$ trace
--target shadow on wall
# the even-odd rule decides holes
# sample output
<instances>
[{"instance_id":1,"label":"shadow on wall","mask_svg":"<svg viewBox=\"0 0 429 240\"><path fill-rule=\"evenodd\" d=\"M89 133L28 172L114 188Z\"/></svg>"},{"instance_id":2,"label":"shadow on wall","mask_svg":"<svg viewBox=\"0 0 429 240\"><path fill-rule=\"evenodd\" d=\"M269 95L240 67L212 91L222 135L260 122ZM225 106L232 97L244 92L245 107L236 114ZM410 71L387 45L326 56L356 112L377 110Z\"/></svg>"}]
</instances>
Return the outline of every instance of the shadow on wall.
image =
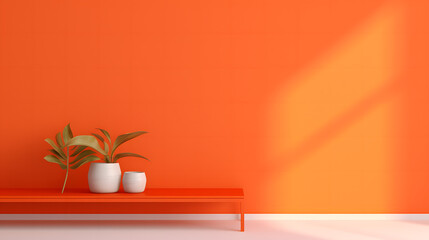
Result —
<instances>
[{"instance_id":1,"label":"shadow on wall","mask_svg":"<svg viewBox=\"0 0 429 240\"><path fill-rule=\"evenodd\" d=\"M303 70L277 92L271 106L268 132L272 140L267 147L267 158L272 160L268 166L273 169L271 178L267 177L267 196L277 194L277 198L267 198L274 208L287 212L305 213L310 212L326 213L343 212L363 213L368 212L389 212L392 208L392 202L394 183L392 173L395 160L395 143L393 139L395 127L399 86L397 80L400 70L401 39L400 24L402 20L402 10L399 6L390 4L381 8L371 17L365 20L346 38L333 49Z\"/></svg>"},{"instance_id":2,"label":"shadow on wall","mask_svg":"<svg viewBox=\"0 0 429 240\"><path fill-rule=\"evenodd\" d=\"M394 211L400 213L428 213L429 192L428 190L429 174L429 113L427 105L429 101L429 80L428 64L429 48L428 44L429 40L429 30L426 25L429 20L428 12L429 6L429 1L408 1L407 6L406 31L404 35L406 36L406 53L404 57L406 72L403 73L402 96L397 122L400 127L399 130L398 142L396 146L398 155L394 173L394 181L395 189L394 197L396 204Z\"/></svg>"}]
</instances>

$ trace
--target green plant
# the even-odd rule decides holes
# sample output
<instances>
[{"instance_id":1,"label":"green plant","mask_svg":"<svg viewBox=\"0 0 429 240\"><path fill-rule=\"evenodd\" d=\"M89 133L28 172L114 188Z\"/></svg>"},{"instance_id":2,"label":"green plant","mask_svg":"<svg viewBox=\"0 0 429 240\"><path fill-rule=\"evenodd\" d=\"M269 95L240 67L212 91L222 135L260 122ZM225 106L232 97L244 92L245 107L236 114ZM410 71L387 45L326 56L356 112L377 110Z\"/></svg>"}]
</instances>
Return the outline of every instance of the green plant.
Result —
<instances>
[{"instance_id":1,"label":"green plant","mask_svg":"<svg viewBox=\"0 0 429 240\"><path fill-rule=\"evenodd\" d=\"M71 128L69 123L63 130L62 135L61 132L57 133L55 138L55 142L49 138L44 140L53 148L49 150L53 155L48 155L43 158L49 162L58 164L61 168L66 170L66 174L65 179L63 185L62 194L64 191L69 173L69 169L76 169L85 164L100 159L99 157L95 156L95 152L86 148L86 146L75 146L70 149L70 144L69 144L74 137ZM70 159L74 157L73 161ZM73 152L70 154L70 150Z\"/></svg>"},{"instance_id":2,"label":"green plant","mask_svg":"<svg viewBox=\"0 0 429 240\"><path fill-rule=\"evenodd\" d=\"M103 160L107 163L113 163L117 162L120 158L127 157L136 157L148 160L150 160L141 155L134 153L127 152L114 154L115 152L120 145L143 134L148 133L144 131L140 131L119 135L113 143L112 142L110 135L106 130L98 128L98 130L106 137L107 141L100 135L92 132L92 136L88 135L77 136L71 139L67 145L69 146L74 145L78 145L92 148L100 153L104 156ZM99 143L97 140L98 138L104 146L104 149L100 147Z\"/></svg>"}]
</instances>

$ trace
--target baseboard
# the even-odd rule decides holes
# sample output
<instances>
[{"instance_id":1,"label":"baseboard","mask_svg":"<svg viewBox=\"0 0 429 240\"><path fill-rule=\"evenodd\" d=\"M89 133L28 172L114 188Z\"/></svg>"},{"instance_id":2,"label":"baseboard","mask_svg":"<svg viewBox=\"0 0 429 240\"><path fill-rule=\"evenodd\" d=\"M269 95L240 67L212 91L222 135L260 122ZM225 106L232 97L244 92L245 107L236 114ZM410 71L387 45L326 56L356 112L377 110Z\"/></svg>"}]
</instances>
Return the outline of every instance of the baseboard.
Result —
<instances>
[{"instance_id":1,"label":"baseboard","mask_svg":"<svg viewBox=\"0 0 429 240\"><path fill-rule=\"evenodd\" d=\"M0 220L234 220L239 219L239 214L0 214Z\"/></svg>"},{"instance_id":2,"label":"baseboard","mask_svg":"<svg viewBox=\"0 0 429 240\"><path fill-rule=\"evenodd\" d=\"M239 220L239 214L0 214L0 220L6 221L13 220L83 220ZM291 220L295 221L300 220L429 220L429 214L245 214L245 220Z\"/></svg>"},{"instance_id":3,"label":"baseboard","mask_svg":"<svg viewBox=\"0 0 429 240\"><path fill-rule=\"evenodd\" d=\"M300 220L360 220L429 220L429 214L246 214L246 220L295 220L293 221Z\"/></svg>"}]
</instances>

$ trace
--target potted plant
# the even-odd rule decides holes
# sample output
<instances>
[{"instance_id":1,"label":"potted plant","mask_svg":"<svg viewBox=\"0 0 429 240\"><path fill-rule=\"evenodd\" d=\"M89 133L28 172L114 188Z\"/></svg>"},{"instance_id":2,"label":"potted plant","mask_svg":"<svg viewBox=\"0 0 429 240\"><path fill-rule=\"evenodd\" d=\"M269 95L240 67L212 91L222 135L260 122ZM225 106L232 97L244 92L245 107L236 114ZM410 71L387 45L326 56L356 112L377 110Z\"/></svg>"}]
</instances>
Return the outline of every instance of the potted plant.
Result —
<instances>
[{"instance_id":1,"label":"potted plant","mask_svg":"<svg viewBox=\"0 0 429 240\"><path fill-rule=\"evenodd\" d=\"M148 160L147 158L138 154L126 152L122 153L115 153L118 147L124 143L148 132L140 131L119 135L112 143L110 135L105 129L98 129L104 136L94 133L91 135L87 135L77 136L73 138L68 142L68 146L72 146L72 145L84 147L90 147L103 155L103 163L91 163L88 175L88 182L90 191L97 193L110 193L117 192L119 189L121 178L121 171L118 160L125 157L136 157ZM98 140L100 140L104 148L100 147Z\"/></svg>"},{"instance_id":2,"label":"potted plant","mask_svg":"<svg viewBox=\"0 0 429 240\"><path fill-rule=\"evenodd\" d=\"M100 159L99 157L95 156L95 152L86 148L86 146L75 146L70 149L69 145L70 141L73 137L73 134L71 128L69 123L63 130L62 135L61 132L57 133L55 138L55 142L49 138L44 140L53 148L49 150L53 155L48 155L43 158L49 162L58 164L61 168L66 170L66 174L61 193L63 193L65 188L69 173L69 169L76 169L85 164Z\"/></svg>"}]
</instances>

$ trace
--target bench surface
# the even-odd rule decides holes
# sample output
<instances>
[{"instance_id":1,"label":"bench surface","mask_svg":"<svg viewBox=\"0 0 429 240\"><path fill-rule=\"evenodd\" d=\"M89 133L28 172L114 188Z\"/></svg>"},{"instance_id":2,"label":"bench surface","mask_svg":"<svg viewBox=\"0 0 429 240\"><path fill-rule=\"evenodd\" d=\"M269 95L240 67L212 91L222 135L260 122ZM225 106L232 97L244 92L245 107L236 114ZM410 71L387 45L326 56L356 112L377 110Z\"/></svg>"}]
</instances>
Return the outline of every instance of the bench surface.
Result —
<instances>
[{"instance_id":1,"label":"bench surface","mask_svg":"<svg viewBox=\"0 0 429 240\"><path fill-rule=\"evenodd\" d=\"M150 188L141 193L127 193L123 192L104 194L91 193L88 189L67 189L62 195L59 189L0 189L0 203L42 203L87 202L114 202L118 203L139 202L226 202L238 202L240 205L240 218L241 226L240 230L244 232L244 212L243 208L244 194L243 189L235 188Z\"/></svg>"},{"instance_id":2,"label":"bench surface","mask_svg":"<svg viewBox=\"0 0 429 240\"><path fill-rule=\"evenodd\" d=\"M88 189L67 189L62 195L59 189L0 189L0 202L203 202L240 201L244 199L244 194L242 189L234 188L150 188L141 193L127 193L123 192L103 194L90 193Z\"/></svg>"}]
</instances>

